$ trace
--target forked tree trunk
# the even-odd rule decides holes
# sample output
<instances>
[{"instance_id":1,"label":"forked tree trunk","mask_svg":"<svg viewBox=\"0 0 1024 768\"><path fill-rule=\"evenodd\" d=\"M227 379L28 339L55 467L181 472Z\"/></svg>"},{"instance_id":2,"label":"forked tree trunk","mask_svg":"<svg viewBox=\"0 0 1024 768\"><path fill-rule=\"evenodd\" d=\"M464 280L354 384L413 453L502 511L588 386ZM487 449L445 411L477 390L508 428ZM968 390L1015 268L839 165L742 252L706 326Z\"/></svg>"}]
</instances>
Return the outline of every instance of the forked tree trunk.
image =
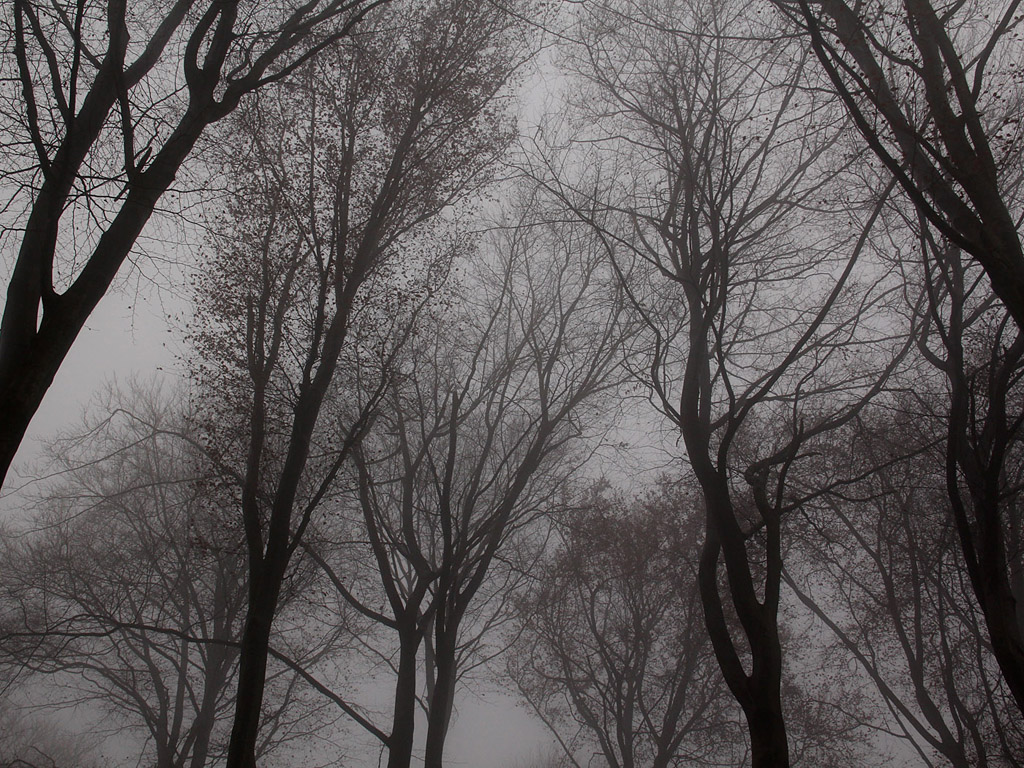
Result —
<instances>
[{"instance_id":1,"label":"forked tree trunk","mask_svg":"<svg viewBox=\"0 0 1024 768\"><path fill-rule=\"evenodd\" d=\"M743 629L729 629L719 582L719 566L721 545L709 522L708 532L702 550L698 576L700 593L712 646L727 685L743 710L750 740L752 768L789 768L790 762L787 733L781 700L782 652L775 611L764 605L746 606L738 605L731 589L730 598ZM732 637L733 631L743 631L751 658L751 670L748 674L744 669Z\"/></svg>"}]
</instances>

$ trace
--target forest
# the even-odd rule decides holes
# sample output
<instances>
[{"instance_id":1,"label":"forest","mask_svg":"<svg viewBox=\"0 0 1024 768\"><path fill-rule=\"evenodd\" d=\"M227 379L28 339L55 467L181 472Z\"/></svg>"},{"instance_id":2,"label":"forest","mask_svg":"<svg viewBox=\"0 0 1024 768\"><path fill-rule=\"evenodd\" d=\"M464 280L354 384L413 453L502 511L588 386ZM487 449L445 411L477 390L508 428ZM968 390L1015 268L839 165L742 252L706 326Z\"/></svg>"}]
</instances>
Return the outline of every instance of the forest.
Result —
<instances>
[{"instance_id":1,"label":"forest","mask_svg":"<svg viewBox=\"0 0 1024 768\"><path fill-rule=\"evenodd\" d=\"M0 346L0 768L316 768L701 768L1008 768L1024 766L1024 16L1020 0L7 0L0 14L0 275L5 283ZM175 339L174 363L81 392L82 412L48 431L55 379L80 375L75 351L103 300L164 306L162 336ZM525 719L544 737L507 753L481 731L473 763L453 736L489 695L507 709L510 738Z\"/></svg>"}]
</instances>

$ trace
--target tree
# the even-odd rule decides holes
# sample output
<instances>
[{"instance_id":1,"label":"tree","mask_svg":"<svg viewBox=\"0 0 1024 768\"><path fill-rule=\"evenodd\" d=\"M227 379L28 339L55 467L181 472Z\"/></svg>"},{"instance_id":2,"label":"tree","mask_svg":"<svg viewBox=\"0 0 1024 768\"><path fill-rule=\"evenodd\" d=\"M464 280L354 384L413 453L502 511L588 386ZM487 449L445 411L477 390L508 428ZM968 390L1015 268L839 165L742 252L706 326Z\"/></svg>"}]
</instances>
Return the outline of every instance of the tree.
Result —
<instances>
[{"instance_id":1,"label":"tree","mask_svg":"<svg viewBox=\"0 0 1024 768\"><path fill-rule=\"evenodd\" d=\"M622 340L627 336L617 289L602 272L596 242L582 227L521 220L504 225L474 257L447 310L423 327L403 352L373 427L354 452L355 485L347 543L320 550L318 555L345 599L364 615L396 634L395 690L388 766L409 766L413 747L414 719L421 678L427 682L425 766L440 767L460 676L469 670L485 636L508 615L509 595L523 574L524 535L537 526L588 453L581 446L600 424L594 412L599 400L617 386ZM346 563L367 563L373 577L356 570L344 580ZM379 589L367 588L370 580L379 580Z\"/></svg>"},{"instance_id":2,"label":"tree","mask_svg":"<svg viewBox=\"0 0 1024 768\"><path fill-rule=\"evenodd\" d=\"M907 739L927 765L946 764L953 766L1020 765L1024 755L1024 739L1016 709L988 647L982 617L975 604L949 512L941 463L935 459L943 441L932 432L940 418L905 415L911 408L905 403L895 418L877 415L854 430L850 440L839 440L829 461L850 463L863 471L861 481L847 485L817 508L813 504L803 510L807 534L798 544L785 578L796 595L827 626L842 650L838 662L845 668L852 658L876 690L873 705L882 709L858 715L867 726Z\"/></svg>"},{"instance_id":3,"label":"tree","mask_svg":"<svg viewBox=\"0 0 1024 768\"><path fill-rule=\"evenodd\" d=\"M949 396L945 427L945 450L942 459L950 517L953 521L974 594L983 615L995 657L1021 712L1024 708L1024 586L1021 582L1024 557L1018 490L1022 459L1020 444L1021 436L1020 377L1024 369L1024 333L1011 319L1009 309L996 300L977 275L977 268L964 260L960 248L933 238L920 228L928 314L919 343L923 358L946 377Z\"/></svg>"},{"instance_id":4,"label":"tree","mask_svg":"<svg viewBox=\"0 0 1024 768\"><path fill-rule=\"evenodd\" d=\"M1024 631L1020 616L1021 593L1014 585L1018 554L1007 533L1020 528L1019 512L1005 482L1017 474L1015 392L1024 340L1024 260L1017 228L1021 215L1019 45L1019 1L996 4L955 3L937 7L925 0L880 4L871 12L840 0L817 2L777 0L774 4L805 30L817 57L865 141L910 200L917 216L905 216L910 234L920 242L929 319L922 345L924 357L946 376L950 393L945 463L947 493L973 591L983 613L993 650L1019 708L1024 712ZM978 284L974 266L984 269L991 291ZM971 344L981 342L980 354L972 355ZM994 294L1002 308L991 305Z\"/></svg>"},{"instance_id":5,"label":"tree","mask_svg":"<svg viewBox=\"0 0 1024 768\"><path fill-rule=\"evenodd\" d=\"M1001 472L1015 474L1012 446L1016 440L1016 423L1006 410L1013 409L1013 387L1019 367L1024 323L1024 259L1017 227L1020 219L1020 123L1019 2L989 4L957 3L937 7L925 0L881 4L873 14L840 0L789 3L781 0L775 4L806 31L818 60L867 144L902 189L916 215L904 217L923 250L931 327L925 347L938 340L944 351L924 354L947 376L950 391L946 467L948 496L964 558L999 666L1024 713L1024 641L1012 579L1014 553L1008 550L1006 529L1019 527L1018 513L1000 496ZM982 307L988 304L962 254L985 270L991 291L1013 321L1009 326ZM994 320L983 342L986 354L972 360L966 340Z\"/></svg>"},{"instance_id":6,"label":"tree","mask_svg":"<svg viewBox=\"0 0 1024 768\"><path fill-rule=\"evenodd\" d=\"M394 4L364 24L360 36L330 49L283 87L270 91L235 123L237 189L242 193L225 213L208 280L203 283L197 347L206 360L198 375L210 393L208 442L238 485L248 558L249 590L229 768L253 768L272 623L289 565L316 510L375 416L396 353L413 328L413 320L445 277L455 238L449 235L458 205L480 189L511 137L498 96L523 53L522 24L501 8L459 0Z\"/></svg>"},{"instance_id":7,"label":"tree","mask_svg":"<svg viewBox=\"0 0 1024 768\"><path fill-rule=\"evenodd\" d=\"M48 3L18 0L6 5L4 131L5 176L13 193L4 210L23 208L9 227L18 254L11 272L0 332L0 396L5 404L0 426L0 477L4 477L27 428L55 374L88 317L108 288L155 210L209 125L231 113L245 96L284 77L347 34L384 0L328 0L280 6L224 0L180 0L170 4L93 0Z\"/></svg>"},{"instance_id":8,"label":"tree","mask_svg":"<svg viewBox=\"0 0 1024 768\"><path fill-rule=\"evenodd\" d=\"M582 745L595 743L606 764L617 768L736 763L743 750L742 734L737 733L730 700L703 627L697 577L700 530L699 507L682 486L665 481L641 498L628 499L597 484L579 504L558 517L561 546L534 574L534 588L521 599L524 636L509 668L521 693L558 738L568 759L575 761ZM561 723L567 720L575 726L576 733L567 733Z\"/></svg>"},{"instance_id":9,"label":"tree","mask_svg":"<svg viewBox=\"0 0 1024 768\"><path fill-rule=\"evenodd\" d=\"M89 768L99 764L93 745L79 734L71 734L42 718L32 718L16 712L14 707L6 700L0 700L0 767L5 768Z\"/></svg>"},{"instance_id":10,"label":"tree","mask_svg":"<svg viewBox=\"0 0 1024 768\"><path fill-rule=\"evenodd\" d=\"M844 125L831 100L809 85L807 58L756 15L725 1L689 6L614 2L595 8L582 29L574 66L586 87L586 105L594 132L586 136L596 170L576 181L549 160L549 181L573 212L600 231L633 306L647 328L647 350L638 357L637 376L649 384L653 400L679 431L705 502L706 527L698 582L711 642L726 682L746 715L754 767L790 765L783 699L783 648L779 623L785 519L804 499L798 482L816 441L850 421L883 386L910 346L884 305L892 288L882 273L859 263L872 257L871 231L882 204L853 199L857 188L837 147ZM835 201L842 203L842 226L836 226ZM850 279L857 265L864 280Z\"/></svg>"},{"instance_id":11,"label":"tree","mask_svg":"<svg viewBox=\"0 0 1024 768\"><path fill-rule=\"evenodd\" d=\"M897 181L917 211L941 236L971 255L986 270L994 290L1019 325L1024 325L1024 258L1016 225L1020 212L1018 168L1022 144L1019 115L1021 101L1018 27L1022 20L1019 0L990 4L966 3L933 4L930 0L902 0L863 7L840 0L773 0L774 4L808 33L812 48L868 146Z\"/></svg>"},{"instance_id":12,"label":"tree","mask_svg":"<svg viewBox=\"0 0 1024 768\"><path fill-rule=\"evenodd\" d=\"M217 494L216 473L197 446L195 428L166 392L136 386L128 395L113 388L78 430L69 431L51 445L50 477L41 494L42 511L27 532L5 537L4 601L9 624L0 642L1 664L45 677L75 701L93 701L133 732L142 732L154 764L162 768L201 768L224 753L225 734L218 726L231 705L246 589L241 533ZM259 750L267 754L303 725L300 716L289 723L271 708L268 713L281 727ZM289 674L275 683L275 697L289 698L295 675ZM298 662L304 659L282 636L276 639Z\"/></svg>"}]
</instances>

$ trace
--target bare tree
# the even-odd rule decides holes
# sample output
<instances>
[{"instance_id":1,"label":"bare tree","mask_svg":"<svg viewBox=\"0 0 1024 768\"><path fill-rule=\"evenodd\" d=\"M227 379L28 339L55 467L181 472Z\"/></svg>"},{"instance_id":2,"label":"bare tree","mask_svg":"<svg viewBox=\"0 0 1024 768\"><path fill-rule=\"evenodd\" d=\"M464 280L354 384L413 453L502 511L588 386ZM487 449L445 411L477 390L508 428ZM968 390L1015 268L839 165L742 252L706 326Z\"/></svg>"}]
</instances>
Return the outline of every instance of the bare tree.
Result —
<instances>
[{"instance_id":1,"label":"bare tree","mask_svg":"<svg viewBox=\"0 0 1024 768\"><path fill-rule=\"evenodd\" d=\"M5 184L12 193L3 209L14 216L8 229L18 254L10 275L0 335L0 394L6 406L0 424L0 477L5 475L32 417L84 323L108 288L155 210L208 126L231 113L243 97L285 76L351 31L381 0L333 0L277 5L221 0L162 3L91 0L48 2L18 0L5 5L3 140Z\"/></svg>"},{"instance_id":2,"label":"bare tree","mask_svg":"<svg viewBox=\"0 0 1024 768\"><path fill-rule=\"evenodd\" d=\"M1005 495L1007 478L1017 475L1015 389L1023 343L1019 330L1024 324L1024 259L1018 231L1021 214L1021 151L1019 65L1020 2L934 4L925 0L881 3L871 11L839 0L786 2L774 3L806 31L814 51L868 146L903 190L917 215L905 217L909 233L920 241L931 324L921 351L947 377L951 393L945 466L948 498L973 589L984 616L993 650L1018 706L1024 712L1024 632L1020 618L1021 593L1014 583L1019 555L1007 534L1021 526L1016 504ZM980 286L974 265L983 269L990 286ZM995 296L1005 313L991 305ZM981 353L974 355L971 345L980 344Z\"/></svg>"},{"instance_id":3,"label":"bare tree","mask_svg":"<svg viewBox=\"0 0 1024 768\"><path fill-rule=\"evenodd\" d=\"M838 657L845 666L852 657L877 691L873 711L856 714L867 726L909 741L926 765L976 766L1019 765L1024 757L1024 737L1015 706L988 646L982 617L975 603L949 514L941 462L941 439L931 432L942 425L941 394L931 396L940 413L929 414L904 402L896 419L878 416L861 424L850 440L838 440L829 461L851 463L862 471L863 479L840 490L818 509L804 508L807 535L799 544L786 579L797 596L828 627L843 651ZM926 403L925 390L918 380L917 399Z\"/></svg>"},{"instance_id":4,"label":"bare tree","mask_svg":"<svg viewBox=\"0 0 1024 768\"><path fill-rule=\"evenodd\" d=\"M899 0L862 6L841 0L773 0L774 4L807 32L812 48L869 147L898 182L917 211L942 236L972 256L986 270L994 290L1019 325L1024 325L1024 258L1018 232L1021 203L1019 189L1022 137L1019 117L1022 95L1019 85L1020 1L935 3L930 0Z\"/></svg>"},{"instance_id":5,"label":"bare tree","mask_svg":"<svg viewBox=\"0 0 1024 768\"><path fill-rule=\"evenodd\" d=\"M325 560L371 563L381 590L367 590L367 577L357 571L346 584L342 566L330 569L340 593L365 615L397 634L393 720L388 741L390 767L410 765L419 681L425 678L427 723L425 765L440 767L459 677L493 653L485 651L484 640L507 617L509 594L523 574L509 552L524 553L523 534L535 526L588 453L580 447L596 426L595 401L614 387L624 331L615 285L601 274L595 241L584 229L517 221L488 240L448 308L407 347L370 434L355 451L356 485L354 503L364 529ZM387 613L372 607L385 601Z\"/></svg>"},{"instance_id":6,"label":"bare tree","mask_svg":"<svg viewBox=\"0 0 1024 768\"><path fill-rule=\"evenodd\" d=\"M1013 554L1007 550L1006 528L1019 526L1018 514L1000 498L1000 472L1013 470L1014 419L1006 413L1020 356L1020 328L1024 319L1024 258L1017 229L1021 214L1020 173L1019 1L996 4L956 3L937 6L924 0L880 4L874 13L839 0L813 2L775 3L807 32L814 51L864 139L908 197L917 216L906 216L909 231L922 242L933 332L928 336L945 350L926 355L948 378L951 391L947 453L947 487L968 573L985 618L995 655L1019 706L1024 712L1024 638L1011 578ZM987 364L970 358L966 340L992 317L984 318L987 301L962 253L985 271L992 291L1008 314L983 343L990 356L987 379L978 375Z\"/></svg>"},{"instance_id":7,"label":"bare tree","mask_svg":"<svg viewBox=\"0 0 1024 768\"><path fill-rule=\"evenodd\" d=\"M3 664L47 676L78 701L92 701L144 736L157 766L201 768L224 751L226 735L215 728L231 705L246 590L242 537L229 508L218 504L216 474L195 443L195 429L165 392L137 387L129 395L113 390L79 430L68 432L52 444L51 477L41 497L42 512L28 531L6 537L4 551L9 566L2 581L9 624L0 643ZM265 753L288 737L287 726L260 748ZM294 681L282 679L275 692L288 699Z\"/></svg>"},{"instance_id":8,"label":"bare tree","mask_svg":"<svg viewBox=\"0 0 1024 768\"><path fill-rule=\"evenodd\" d=\"M498 95L523 53L521 23L501 8L458 0L393 4L363 25L361 35L328 51L284 86L270 91L235 123L239 196L227 210L210 279L204 282L203 316L197 341L205 362L199 376L211 392L210 442L238 482L250 574L246 624L242 639L237 706L228 766L253 768L272 624L289 565L316 510L369 425L390 376L391 360L412 329L412 319L444 279L456 236L457 205L481 187L511 137Z\"/></svg>"},{"instance_id":9,"label":"bare tree","mask_svg":"<svg viewBox=\"0 0 1024 768\"><path fill-rule=\"evenodd\" d=\"M926 360L946 376L950 396L945 435L945 451L941 461L950 511L975 597L983 613L992 649L1020 711L1024 712L1024 547L1020 511L1021 433L1020 379L1024 369L1024 333L1010 320L1010 313L979 280L976 267L965 261L959 248L931 238L925 229L921 242L928 299L928 324L919 345Z\"/></svg>"},{"instance_id":10,"label":"bare tree","mask_svg":"<svg viewBox=\"0 0 1024 768\"><path fill-rule=\"evenodd\" d=\"M556 736L574 765L583 747L595 743L608 767L738 764L745 749L731 703L703 626L697 580L701 506L683 486L665 481L641 498L628 499L598 484L579 504L558 517L561 548L534 572L535 586L521 601L524 636L509 667L519 690Z\"/></svg>"},{"instance_id":11,"label":"bare tree","mask_svg":"<svg viewBox=\"0 0 1024 768\"><path fill-rule=\"evenodd\" d=\"M886 310L886 277L866 264L873 250L869 234L881 207L860 202L836 147L844 123L826 94L808 86L808 59L761 17L727 1L680 5L631 2L599 5L583 25L575 66L586 84L587 112L596 128L587 137L597 169L578 181L549 161L551 181L575 213L599 229L636 310L648 328L649 345L636 374L649 383L655 402L681 433L691 467L704 495L706 518L699 582L707 626L719 665L747 720L754 767L790 765L783 699L783 654L779 618L785 518L804 498L796 483L816 440L852 419L879 390L908 347ZM836 226L835 200L842 202L842 226ZM861 280L850 279L859 264Z\"/></svg>"},{"instance_id":12,"label":"bare tree","mask_svg":"<svg viewBox=\"0 0 1024 768\"><path fill-rule=\"evenodd\" d=\"M34 717L18 710L11 702L5 698L0 700L0 767L5 768L91 768L100 764L94 745L80 734L70 733L43 717Z\"/></svg>"}]
</instances>

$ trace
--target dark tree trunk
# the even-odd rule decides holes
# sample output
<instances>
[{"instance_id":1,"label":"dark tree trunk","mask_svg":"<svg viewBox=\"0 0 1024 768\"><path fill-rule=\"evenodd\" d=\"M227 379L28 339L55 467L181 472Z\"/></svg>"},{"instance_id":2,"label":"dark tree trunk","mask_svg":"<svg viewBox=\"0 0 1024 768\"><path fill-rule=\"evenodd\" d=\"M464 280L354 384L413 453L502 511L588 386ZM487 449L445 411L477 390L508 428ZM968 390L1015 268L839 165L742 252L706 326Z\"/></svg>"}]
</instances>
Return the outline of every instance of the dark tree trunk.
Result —
<instances>
[{"instance_id":1,"label":"dark tree trunk","mask_svg":"<svg viewBox=\"0 0 1024 768\"><path fill-rule=\"evenodd\" d=\"M1024 643L1021 636L1021 629L1016 619L1015 610L1017 602L1005 583L1005 573L993 578L991 574L983 574L983 579L986 583L982 603L986 624L992 644L992 650L1010 690L1019 709L1024 713Z\"/></svg>"},{"instance_id":2,"label":"dark tree trunk","mask_svg":"<svg viewBox=\"0 0 1024 768\"><path fill-rule=\"evenodd\" d=\"M208 648L208 659L205 670L203 698L193 727L196 733L189 768L205 768L209 757L210 741L217 714L217 701L224 687L235 651L229 645L213 643Z\"/></svg>"},{"instance_id":3,"label":"dark tree trunk","mask_svg":"<svg viewBox=\"0 0 1024 768\"><path fill-rule=\"evenodd\" d=\"M424 768L442 768L444 747L450 723L453 702L456 673L456 628L449 627L438 632L435 649L436 679L430 698L428 713L428 725L425 754Z\"/></svg>"},{"instance_id":4,"label":"dark tree trunk","mask_svg":"<svg viewBox=\"0 0 1024 768\"><path fill-rule=\"evenodd\" d=\"M768 599L764 604L737 599L736 590L730 584L728 597L723 597L719 580L719 559L723 548L710 520L702 550L698 578L705 619L713 649L727 685L743 710L751 743L752 768L789 768L790 764L787 733L781 699L782 651L778 630L776 609ZM746 673L732 637L734 631L743 631L751 656L751 673ZM734 607L743 629L730 629L724 608L727 599Z\"/></svg>"},{"instance_id":5,"label":"dark tree trunk","mask_svg":"<svg viewBox=\"0 0 1024 768\"><path fill-rule=\"evenodd\" d=\"M1018 709L1024 714L1024 638L1018 618L1019 604L1012 587L1002 524L1003 520L998 500L984 498L980 492L973 499L977 525L971 526L953 478L950 493L959 535L972 587L983 615L991 644L991 649ZM991 491L998 498L998 486L993 481ZM984 486L983 478L976 478L975 486ZM990 468L988 474L998 474L999 470Z\"/></svg>"},{"instance_id":6,"label":"dark tree trunk","mask_svg":"<svg viewBox=\"0 0 1024 768\"><path fill-rule=\"evenodd\" d=\"M173 182L178 170L190 153L203 129L216 115L198 111L187 114L149 168L129 184L123 205L100 239L77 279L63 294L53 293L51 267L59 223L59 209L68 193L45 182L35 202L10 283L0 331L0 402L4 403L0 417L0 479L2 483L31 422L55 376L88 317L105 294L151 216L158 201Z\"/></svg>"},{"instance_id":7,"label":"dark tree trunk","mask_svg":"<svg viewBox=\"0 0 1024 768\"><path fill-rule=\"evenodd\" d=\"M950 346L950 357L956 364L956 373L950 376L952 389L946 450L946 489L970 582L985 620L993 654L1019 710L1024 714L1024 635L1018 619L1019 606L1011 581L1011 567L1006 538L1007 508L1014 503L1006 497L1005 475L1013 442L1020 436L1007 407L1012 382L1019 375L1024 346L1024 333L1018 332L1013 344L1005 349L1000 363L985 376L968 377L964 351L960 339ZM977 417L974 402L982 397L988 400L988 407L981 418ZM971 392L969 381L987 381L987 391ZM953 329L960 331L962 321L958 307L952 321Z\"/></svg>"},{"instance_id":8,"label":"dark tree trunk","mask_svg":"<svg viewBox=\"0 0 1024 768\"><path fill-rule=\"evenodd\" d=\"M392 727L389 742L389 755L387 768L410 768L414 743L417 679L417 653L420 642L419 632L415 629L405 628L401 630L399 663L395 689L395 700Z\"/></svg>"},{"instance_id":9,"label":"dark tree trunk","mask_svg":"<svg viewBox=\"0 0 1024 768\"><path fill-rule=\"evenodd\" d=\"M746 715L751 742L751 768L787 768L790 764L787 735L779 698L765 687L763 692L757 696L758 700L754 707Z\"/></svg>"},{"instance_id":10,"label":"dark tree trunk","mask_svg":"<svg viewBox=\"0 0 1024 768\"><path fill-rule=\"evenodd\" d=\"M269 569L260 580L254 577L255 586L250 590L250 604L240 646L239 677L235 703L235 713L226 762L227 768L256 768L256 750L264 692L272 626L278 603L286 562L273 569Z\"/></svg>"}]
</instances>

